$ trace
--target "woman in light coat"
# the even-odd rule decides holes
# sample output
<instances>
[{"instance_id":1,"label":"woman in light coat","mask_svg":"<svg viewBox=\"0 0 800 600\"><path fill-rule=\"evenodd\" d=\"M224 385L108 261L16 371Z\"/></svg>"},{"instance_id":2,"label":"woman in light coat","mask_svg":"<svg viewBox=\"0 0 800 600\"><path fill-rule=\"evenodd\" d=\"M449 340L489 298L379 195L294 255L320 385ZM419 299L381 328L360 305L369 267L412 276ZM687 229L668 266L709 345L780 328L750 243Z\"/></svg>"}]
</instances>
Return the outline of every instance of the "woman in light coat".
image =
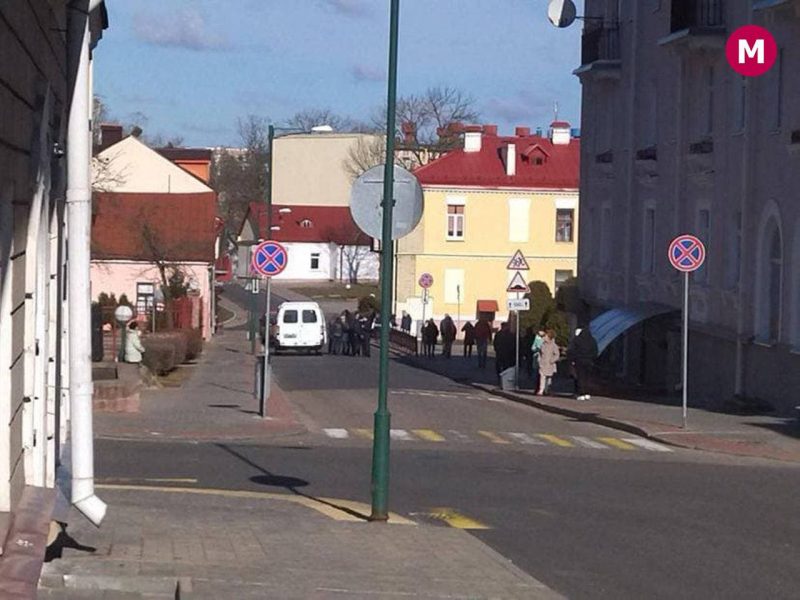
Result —
<instances>
[{"instance_id":1,"label":"woman in light coat","mask_svg":"<svg viewBox=\"0 0 800 600\"><path fill-rule=\"evenodd\" d=\"M140 334L138 327L138 323L134 321L130 324L126 333L125 350L125 362L135 364L140 364L143 358L142 354L146 351L141 341Z\"/></svg>"},{"instance_id":2,"label":"woman in light coat","mask_svg":"<svg viewBox=\"0 0 800 600\"><path fill-rule=\"evenodd\" d=\"M549 391L553 376L556 372L557 368L557 362L560 357L560 351L555 339L555 332L551 329L546 332L541 348L539 358L539 372L540 378L538 395L542 395Z\"/></svg>"}]
</instances>

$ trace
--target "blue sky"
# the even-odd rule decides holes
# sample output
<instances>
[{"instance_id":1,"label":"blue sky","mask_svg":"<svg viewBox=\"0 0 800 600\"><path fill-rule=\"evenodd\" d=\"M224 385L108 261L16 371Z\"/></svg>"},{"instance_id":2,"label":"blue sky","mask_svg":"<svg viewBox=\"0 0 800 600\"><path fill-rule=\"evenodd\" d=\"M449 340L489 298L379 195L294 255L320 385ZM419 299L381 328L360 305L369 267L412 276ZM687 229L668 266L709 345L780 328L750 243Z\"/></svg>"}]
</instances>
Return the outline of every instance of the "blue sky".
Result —
<instances>
[{"instance_id":1,"label":"blue sky","mask_svg":"<svg viewBox=\"0 0 800 600\"><path fill-rule=\"evenodd\" d=\"M146 115L145 133L183 137L187 145L236 145L236 118L251 113L279 122L305 108L328 108L343 115L366 121L385 100L389 0L107 0L110 26L95 54L95 88L115 118L130 122L136 112ZM579 125L580 85L571 72L580 62L580 23L562 31L551 26L546 17L547 0L401 0L398 94L422 93L428 86L449 85L474 95L484 122L499 124L501 133L511 131L515 125L546 126L553 118L553 103L558 99L561 117Z\"/></svg>"}]
</instances>

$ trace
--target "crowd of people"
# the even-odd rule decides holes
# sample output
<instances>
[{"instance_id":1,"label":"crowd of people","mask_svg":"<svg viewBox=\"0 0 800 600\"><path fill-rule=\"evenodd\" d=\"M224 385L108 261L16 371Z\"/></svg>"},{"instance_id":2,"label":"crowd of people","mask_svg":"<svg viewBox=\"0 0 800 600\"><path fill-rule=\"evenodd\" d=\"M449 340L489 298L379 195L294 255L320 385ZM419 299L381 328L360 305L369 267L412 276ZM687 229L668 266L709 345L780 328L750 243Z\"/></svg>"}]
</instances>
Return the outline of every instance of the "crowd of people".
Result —
<instances>
[{"instance_id":1,"label":"crowd of people","mask_svg":"<svg viewBox=\"0 0 800 600\"><path fill-rule=\"evenodd\" d=\"M379 322L379 315L375 313L353 313L346 309L328 324L328 353L338 355L370 357L370 341L377 322Z\"/></svg>"}]
</instances>

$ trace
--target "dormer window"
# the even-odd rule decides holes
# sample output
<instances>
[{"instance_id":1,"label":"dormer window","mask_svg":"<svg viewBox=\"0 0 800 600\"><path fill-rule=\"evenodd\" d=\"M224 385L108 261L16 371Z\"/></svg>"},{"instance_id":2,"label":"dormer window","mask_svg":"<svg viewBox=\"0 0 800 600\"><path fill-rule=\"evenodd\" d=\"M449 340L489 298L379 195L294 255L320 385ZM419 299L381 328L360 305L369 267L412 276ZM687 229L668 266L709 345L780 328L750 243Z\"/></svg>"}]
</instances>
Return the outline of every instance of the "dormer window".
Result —
<instances>
[{"instance_id":1,"label":"dormer window","mask_svg":"<svg viewBox=\"0 0 800 600\"><path fill-rule=\"evenodd\" d=\"M522 158L534 166L540 166L545 164L549 158L549 154L540 144L533 144L527 147L522 155Z\"/></svg>"},{"instance_id":2,"label":"dormer window","mask_svg":"<svg viewBox=\"0 0 800 600\"><path fill-rule=\"evenodd\" d=\"M313 226L313 222L309 219L305 218L307 219L302 219L299 223L300 227L305 229L312 228Z\"/></svg>"}]
</instances>

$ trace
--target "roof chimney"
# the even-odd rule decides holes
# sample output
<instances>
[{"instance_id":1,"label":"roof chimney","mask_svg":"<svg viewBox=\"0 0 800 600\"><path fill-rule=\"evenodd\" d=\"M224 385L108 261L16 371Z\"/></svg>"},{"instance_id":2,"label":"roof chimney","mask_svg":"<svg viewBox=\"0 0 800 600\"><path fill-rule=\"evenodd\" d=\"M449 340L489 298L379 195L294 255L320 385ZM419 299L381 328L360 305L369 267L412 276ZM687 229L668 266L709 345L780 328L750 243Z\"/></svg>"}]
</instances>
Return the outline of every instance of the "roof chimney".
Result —
<instances>
[{"instance_id":1,"label":"roof chimney","mask_svg":"<svg viewBox=\"0 0 800 600\"><path fill-rule=\"evenodd\" d=\"M518 137L526 137L530 136L530 128L528 127L516 127L515 134Z\"/></svg>"},{"instance_id":2,"label":"roof chimney","mask_svg":"<svg viewBox=\"0 0 800 600\"><path fill-rule=\"evenodd\" d=\"M409 144L414 144L416 139L416 124L410 121L402 122L401 128L403 136L404 143Z\"/></svg>"},{"instance_id":3,"label":"roof chimney","mask_svg":"<svg viewBox=\"0 0 800 600\"><path fill-rule=\"evenodd\" d=\"M479 125L471 125L465 127L464 144L464 151L467 153L475 153L481 151L482 143L482 127Z\"/></svg>"},{"instance_id":4,"label":"roof chimney","mask_svg":"<svg viewBox=\"0 0 800 600\"><path fill-rule=\"evenodd\" d=\"M102 123L100 126L101 133L100 144L102 147L106 148L122 140L123 136L123 129L121 125Z\"/></svg>"},{"instance_id":5,"label":"roof chimney","mask_svg":"<svg viewBox=\"0 0 800 600\"><path fill-rule=\"evenodd\" d=\"M569 123L564 121L554 121L551 125L551 140L554 145L569 145L571 140L571 128Z\"/></svg>"},{"instance_id":6,"label":"roof chimney","mask_svg":"<svg viewBox=\"0 0 800 600\"><path fill-rule=\"evenodd\" d=\"M483 131L484 135L489 136L497 136L498 130L498 129L497 125L484 125L483 127Z\"/></svg>"},{"instance_id":7,"label":"roof chimney","mask_svg":"<svg viewBox=\"0 0 800 600\"><path fill-rule=\"evenodd\" d=\"M505 166L506 176L514 176L516 173L516 147L514 143L509 143L502 147L502 155Z\"/></svg>"}]
</instances>

